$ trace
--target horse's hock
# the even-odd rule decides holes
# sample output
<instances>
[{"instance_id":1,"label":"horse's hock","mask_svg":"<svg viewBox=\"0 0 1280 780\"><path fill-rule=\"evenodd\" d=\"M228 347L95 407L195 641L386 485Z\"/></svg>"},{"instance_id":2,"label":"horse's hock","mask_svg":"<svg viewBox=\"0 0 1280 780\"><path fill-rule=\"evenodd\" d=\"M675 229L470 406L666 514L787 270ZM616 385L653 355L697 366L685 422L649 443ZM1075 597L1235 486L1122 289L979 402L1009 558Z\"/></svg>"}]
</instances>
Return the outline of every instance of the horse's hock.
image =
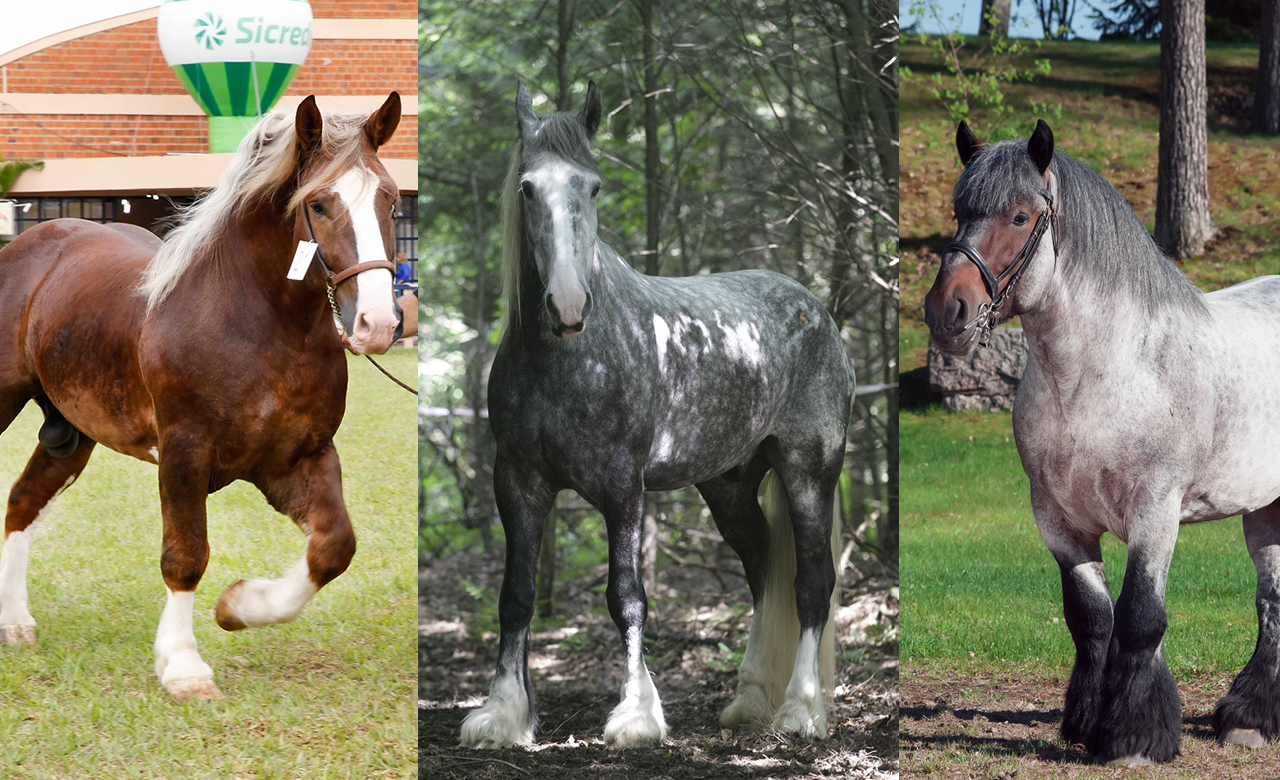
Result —
<instances>
[{"instance_id":1,"label":"horse's hock","mask_svg":"<svg viewBox=\"0 0 1280 780\"><path fill-rule=\"evenodd\" d=\"M996 410L1011 410L1019 381L1025 369L1027 357L1026 339L1022 330L1013 328L996 328L991 335L991 346L980 346L969 356L952 356L941 353L931 342L928 353L929 391L941 394L946 407L956 412L975 409Z\"/></svg>"}]
</instances>

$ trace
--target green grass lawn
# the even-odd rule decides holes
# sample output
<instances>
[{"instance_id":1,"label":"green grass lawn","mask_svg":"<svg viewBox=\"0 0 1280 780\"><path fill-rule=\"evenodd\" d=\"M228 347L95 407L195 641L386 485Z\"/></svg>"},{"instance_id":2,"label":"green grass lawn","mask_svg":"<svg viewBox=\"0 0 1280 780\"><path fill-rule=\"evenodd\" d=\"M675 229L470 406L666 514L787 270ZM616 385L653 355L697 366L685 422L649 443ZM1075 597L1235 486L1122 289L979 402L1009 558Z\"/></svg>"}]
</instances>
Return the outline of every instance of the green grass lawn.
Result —
<instances>
[{"instance_id":1,"label":"green grass lawn","mask_svg":"<svg viewBox=\"0 0 1280 780\"><path fill-rule=\"evenodd\" d=\"M1058 567L1041 542L1029 507L1029 485L1014 447L1010 413L952 414L936 409L901 415L900 458L902 493L901 572L901 654L904 665L1032 664L1067 669L1075 652L1063 619ZM1182 527L1170 571L1167 595L1169 626L1163 651L1175 676L1239 671L1252 652L1256 636L1254 603L1255 573L1245 548L1239 519ZM1125 546L1107 534L1103 546L1107 575L1116 596L1123 581Z\"/></svg>"},{"instance_id":2,"label":"green grass lawn","mask_svg":"<svg viewBox=\"0 0 1280 780\"><path fill-rule=\"evenodd\" d=\"M38 623L38 646L0 647L0 778L408 778L416 775L415 645L416 597L416 403L362 359L349 357L350 383L346 417L336 440L344 469L344 493L359 542L350 570L322 590L293 624L228 633L217 627L212 614L220 593L239 578L280 575L302 556L305 538L287 518L274 512L252 486L237 482L209 498L210 561L196 597L195 635L226 699L216 702L175 702L163 691L153 671L152 641L166 594L159 568L161 526L155 467L97 447L82 478L52 506L35 533L29 576L30 608ZM0 438L0 485L6 494L34 447L41 413L31 404ZM378 360L393 373L411 382L416 373L416 351L402 348Z\"/></svg>"}]
</instances>

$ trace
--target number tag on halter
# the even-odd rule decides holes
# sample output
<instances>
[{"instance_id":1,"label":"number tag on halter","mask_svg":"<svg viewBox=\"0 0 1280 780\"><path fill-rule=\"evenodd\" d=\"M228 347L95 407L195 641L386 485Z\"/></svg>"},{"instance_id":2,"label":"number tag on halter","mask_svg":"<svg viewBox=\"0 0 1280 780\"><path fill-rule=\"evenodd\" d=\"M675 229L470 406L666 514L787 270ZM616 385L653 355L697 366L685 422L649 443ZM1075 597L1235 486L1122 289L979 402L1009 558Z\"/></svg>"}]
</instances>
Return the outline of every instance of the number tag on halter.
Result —
<instances>
[{"instance_id":1,"label":"number tag on halter","mask_svg":"<svg viewBox=\"0 0 1280 780\"><path fill-rule=\"evenodd\" d=\"M300 241L287 274L287 278L291 280L299 280L303 279L317 249L317 244L310 241Z\"/></svg>"}]
</instances>

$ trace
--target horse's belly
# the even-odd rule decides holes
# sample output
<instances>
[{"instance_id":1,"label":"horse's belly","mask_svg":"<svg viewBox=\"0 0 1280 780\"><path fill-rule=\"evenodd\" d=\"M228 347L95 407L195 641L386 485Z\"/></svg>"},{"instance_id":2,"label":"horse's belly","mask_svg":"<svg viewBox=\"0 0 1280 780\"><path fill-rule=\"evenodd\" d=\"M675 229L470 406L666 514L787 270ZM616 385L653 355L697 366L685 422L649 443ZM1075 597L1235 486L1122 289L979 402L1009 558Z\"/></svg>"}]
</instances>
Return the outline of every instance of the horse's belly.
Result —
<instances>
[{"instance_id":1,"label":"horse's belly","mask_svg":"<svg viewBox=\"0 0 1280 780\"><path fill-rule=\"evenodd\" d=\"M25 347L44 393L67 420L84 435L112 449L146 460L155 461L156 425L154 410L139 367L137 342L141 319L141 302L132 292L139 276L133 265L105 266L91 285L72 269L55 268L32 300Z\"/></svg>"}]
</instances>

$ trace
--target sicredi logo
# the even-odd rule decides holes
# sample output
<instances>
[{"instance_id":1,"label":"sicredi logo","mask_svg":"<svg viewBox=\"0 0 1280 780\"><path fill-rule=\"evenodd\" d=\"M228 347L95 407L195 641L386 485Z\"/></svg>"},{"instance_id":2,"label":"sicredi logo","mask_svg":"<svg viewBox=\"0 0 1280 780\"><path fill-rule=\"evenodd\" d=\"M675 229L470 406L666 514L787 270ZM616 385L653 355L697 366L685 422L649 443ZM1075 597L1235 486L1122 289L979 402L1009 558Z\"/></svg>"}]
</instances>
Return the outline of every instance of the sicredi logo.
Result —
<instances>
[{"instance_id":1,"label":"sicredi logo","mask_svg":"<svg viewBox=\"0 0 1280 780\"><path fill-rule=\"evenodd\" d=\"M238 20L236 27L240 34L235 38L235 43L256 43L279 44L298 46L308 46L311 40L311 31L310 27L272 24L263 25L263 17L254 18L246 17Z\"/></svg>"},{"instance_id":2,"label":"sicredi logo","mask_svg":"<svg viewBox=\"0 0 1280 780\"><path fill-rule=\"evenodd\" d=\"M197 43L210 50L223 44L227 32L222 19L210 12L197 19L195 23L195 39Z\"/></svg>"},{"instance_id":3,"label":"sicredi logo","mask_svg":"<svg viewBox=\"0 0 1280 780\"><path fill-rule=\"evenodd\" d=\"M237 44L254 43L278 44L304 47L309 45L311 38L311 31L309 27L272 24L263 24L264 17L242 17L234 24L238 34L233 42ZM223 44L227 33L221 18L207 12L203 17L196 20L196 42L208 49L213 49Z\"/></svg>"}]
</instances>

